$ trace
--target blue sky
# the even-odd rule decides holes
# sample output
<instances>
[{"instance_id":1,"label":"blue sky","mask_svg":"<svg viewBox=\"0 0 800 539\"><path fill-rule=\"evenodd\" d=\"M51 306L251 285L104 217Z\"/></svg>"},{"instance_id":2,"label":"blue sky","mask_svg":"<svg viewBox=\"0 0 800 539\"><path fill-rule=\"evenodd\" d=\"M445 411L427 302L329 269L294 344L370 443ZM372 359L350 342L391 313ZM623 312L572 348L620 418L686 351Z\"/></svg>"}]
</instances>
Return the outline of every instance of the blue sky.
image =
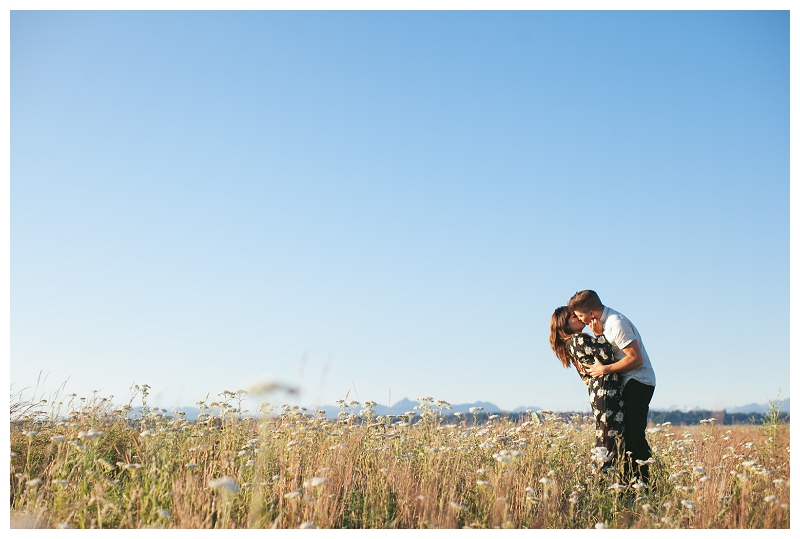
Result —
<instances>
[{"instance_id":1,"label":"blue sky","mask_svg":"<svg viewBox=\"0 0 800 539\"><path fill-rule=\"evenodd\" d=\"M789 388L789 14L782 12L18 12L11 15L11 383L18 389L35 385L40 370L52 390L67 379L66 391L87 394L94 389L122 401L133 383L149 383L160 406L183 405L266 376L303 387L299 404L330 403L347 393L382 403L426 395L456 403L486 400L508 409L528 405L565 410L588 409L586 391L575 372L562 369L547 345L549 316L577 290L590 288L637 325L659 379L652 405L717 408L764 401Z\"/></svg>"}]
</instances>

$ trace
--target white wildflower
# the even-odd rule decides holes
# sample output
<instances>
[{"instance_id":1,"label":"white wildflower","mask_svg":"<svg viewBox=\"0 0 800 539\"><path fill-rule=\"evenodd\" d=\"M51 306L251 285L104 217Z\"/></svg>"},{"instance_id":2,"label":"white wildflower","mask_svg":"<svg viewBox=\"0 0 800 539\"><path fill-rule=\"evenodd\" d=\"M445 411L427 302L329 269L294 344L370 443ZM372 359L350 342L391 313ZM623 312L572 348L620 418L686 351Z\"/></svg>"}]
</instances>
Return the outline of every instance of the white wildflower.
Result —
<instances>
[{"instance_id":1,"label":"white wildflower","mask_svg":"<svg viewBox=\"0 0 800 539\"><path fill-rule=\"evenodd\" d=\"M311 487L317 487L322 485L326 483L327 479L324 477L313 477L310 482Z\"/></svg>"},{"instance_id":2,"label":"white wildflower","mask_svg":"<svg viewBox=\"0 0 800 539\"><path fill-rule=\"evenodd\" d=\"M209 488L219 488L227 490L231 492L235 493L239 492L239 487L236 481L233 477L229 476L225 476L209 481Z\"/></svg>"},{"instance_id":3,"label":"white wildflower","mask_svg":"<svg viewBox=\"0 0 800 539\"><path fill-rule=\"evenodd\" d=\"M601 447L595 447L590 450L591 455L590 460L600 463L608 462L611 458L608 449L605 447L599 446Z\"/></svg>"}]
</instances>

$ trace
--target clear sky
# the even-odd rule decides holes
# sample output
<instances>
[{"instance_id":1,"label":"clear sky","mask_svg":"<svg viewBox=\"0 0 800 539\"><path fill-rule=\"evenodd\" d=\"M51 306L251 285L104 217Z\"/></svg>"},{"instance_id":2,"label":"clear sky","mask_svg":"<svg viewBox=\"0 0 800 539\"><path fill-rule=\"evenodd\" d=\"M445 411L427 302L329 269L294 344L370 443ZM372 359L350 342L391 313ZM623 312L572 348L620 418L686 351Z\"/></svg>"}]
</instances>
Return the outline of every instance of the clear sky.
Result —
<instances>
[{"instance_id":1,"label":"clear sky","mask_svg":"<svg viewBox=\"0 0 800 539\"><path fill-rule=\"evenodd\" d=\"M592 287L606 304L626 314L639 329L658 378L652 405L715 408L762 402L789 388L789 13L780 12L17 12L11 15L11 379L14 390L33 386L41 370L51 390L68 379L65 391L87 396L93 389L122 401L133 383L149 383L159 406L191 405L211 391L236 390L264 376L303 387L298 404L329 404L346 394L381 403L427 395L457 403L485 400L507 409L535 406L564 410L588 409L586 390L574 371L562 369L547 343L549 316L576 291Z\"/></svg>"}]
</instances>

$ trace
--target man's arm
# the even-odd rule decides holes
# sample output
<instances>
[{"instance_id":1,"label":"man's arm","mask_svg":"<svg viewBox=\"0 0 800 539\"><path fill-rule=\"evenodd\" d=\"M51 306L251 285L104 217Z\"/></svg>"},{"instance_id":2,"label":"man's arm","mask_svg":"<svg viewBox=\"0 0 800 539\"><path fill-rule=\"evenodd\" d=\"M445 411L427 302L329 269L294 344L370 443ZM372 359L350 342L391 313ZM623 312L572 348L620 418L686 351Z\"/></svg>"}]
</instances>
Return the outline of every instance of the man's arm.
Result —
<instances>
[{"instance_id":1,"label":"man's arm","mask_svg":"<svg viewBox=\"0 0 800 539\"><path fill-rule=\"evenodd\" d=\"M611 373L631 370L640 366L644 363L638 339L631 342L621 350L625 353L625 356L616 362L608 365L603 365L598 362L588 366L586 369L590 375L594 378Z\"/></svg>"}]
</instances>

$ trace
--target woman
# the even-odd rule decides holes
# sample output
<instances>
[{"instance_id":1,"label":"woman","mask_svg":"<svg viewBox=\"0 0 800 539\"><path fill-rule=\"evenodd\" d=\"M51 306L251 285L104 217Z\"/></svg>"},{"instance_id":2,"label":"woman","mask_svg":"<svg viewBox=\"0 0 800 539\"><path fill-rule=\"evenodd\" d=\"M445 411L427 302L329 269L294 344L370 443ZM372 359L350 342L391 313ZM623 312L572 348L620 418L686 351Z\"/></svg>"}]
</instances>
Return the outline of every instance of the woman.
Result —
<instances>
[{"instance_id":1,"label":"woman","mask_svg":"<svg viewBox=\"0 0 800 539\"><path fill-rule=\"evenodd\" d=\"M567 307L563 306L556 309L551 318L550 329L550 345L565 369L574 365L588 389L596 425L596 447L605 447L608 453L609 460L616 458L618 444L623 444L624 423L623 418L622 381L617 372L593 378L585 371L583 365L590 365L597 361L606 365L615 362L611 345L602 334L602 325L599 320L594 320L591 329L596 333L597 338L582 332L585 326Z\"/></svg>"}]
</instances>

